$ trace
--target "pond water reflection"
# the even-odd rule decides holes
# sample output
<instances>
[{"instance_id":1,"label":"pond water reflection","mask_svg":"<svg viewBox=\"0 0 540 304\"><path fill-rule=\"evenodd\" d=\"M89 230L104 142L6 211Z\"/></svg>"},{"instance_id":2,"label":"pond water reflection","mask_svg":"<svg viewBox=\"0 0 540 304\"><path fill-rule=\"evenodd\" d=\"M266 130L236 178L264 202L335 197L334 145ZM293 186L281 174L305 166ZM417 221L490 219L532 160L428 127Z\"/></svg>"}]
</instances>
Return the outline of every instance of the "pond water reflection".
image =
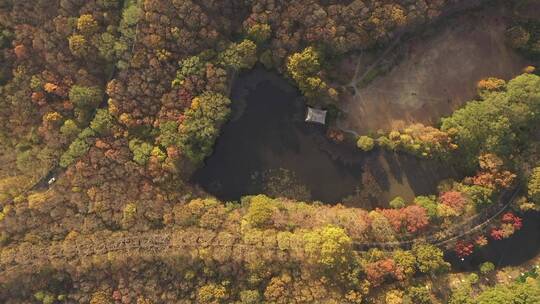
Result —
<instances>
[{"instance_id":1,"label":"pond water reflection","mask_svg":"<svg viewBox=\"0 0 540 304\"><path fill-rule=\"evenodd\" d=\"M410 156L378 151L363 153L351 144L338 144L327 138L325 126L304 122L306 108L298 91L280 76L259 67L242 75L236 80L231 97L233 101L232 118L224 127L216 143L213 154L205 161L205 165L194 174L193 181L201 186L208 192L223 200L237 200L244 195L265 193L271 196L282 196L304 200L317 200L327 203L345 202L358 207L371 208L383 205L397 193L409 199L414 195L434 193L437 184L442 178L454 174L442 169L440 165Z\"/></svg>"}]
</instances>

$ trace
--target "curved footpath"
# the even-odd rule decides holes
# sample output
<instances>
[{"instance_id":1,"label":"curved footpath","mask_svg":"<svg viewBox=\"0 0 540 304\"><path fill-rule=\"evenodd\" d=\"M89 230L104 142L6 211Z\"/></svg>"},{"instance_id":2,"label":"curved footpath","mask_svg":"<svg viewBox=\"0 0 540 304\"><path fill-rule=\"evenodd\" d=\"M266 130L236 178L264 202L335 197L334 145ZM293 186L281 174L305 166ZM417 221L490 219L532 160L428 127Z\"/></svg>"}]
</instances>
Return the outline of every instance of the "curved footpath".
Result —
<instances>
[{"instance_id":1,"label":"curved footpath","mask_svg":"<svg viewBox=\"0 0 540 304\"><path fill-rule=\"evenodd\" d=\"M10 272L14 273L20 270L33 271L44 266L63 268L87 265L101 261L121 261L130 258L185 256L189 257L205 255L221 262L241 262L250 257L257 256L281 260L303 260L305 256L303 252L303 246L292 239L288 243L278 242L276 236L262 238L256 242L246 242L241 235L196 228L180 229L167 228L157 231L131 233L126 231L118 232L104 232L91 235L81 235L67 240L35 244L25 243L4 247L0 252L0 273L6 274ZM504 204L495 204L496 212L485 212L481 215L473 218L465 224L460 225L445 237L441 238L435 233L423 238L418 238L434 245L443 245L475 232L483 228L505 211L517 196L518 189L503 194L501 199L507 197ZM394 249L398 248L409 249L416 240L411 239L400 242L384 243L354 243L355 250L364 251L371 248ZM9 280L8 275L0 275L0 281Z\"/></svg>"}]
</instances>

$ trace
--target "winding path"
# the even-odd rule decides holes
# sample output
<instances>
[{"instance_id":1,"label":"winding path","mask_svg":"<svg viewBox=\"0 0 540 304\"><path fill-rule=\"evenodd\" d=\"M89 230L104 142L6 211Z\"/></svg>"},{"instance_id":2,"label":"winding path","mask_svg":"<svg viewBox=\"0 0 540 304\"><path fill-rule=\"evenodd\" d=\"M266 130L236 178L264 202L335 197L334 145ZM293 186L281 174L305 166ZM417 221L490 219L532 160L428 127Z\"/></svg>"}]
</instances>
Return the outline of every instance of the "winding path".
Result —
<instances>
[{"instance_id":1,"label":"winding path","mask_svg":"<svg viewBox=\"0 0 540 304\"><path fill-rule=\"evenodd\" d=\"M243 261L248 255L271 256L278 259L303 259L302 246L295 246L292 240L284 244L278 242L277 237L265 238L261 239L256 242L248 242L239 234L233 234L223 231L194 228L180 229L166 228L158 231L132 233L124 231L118 232L97 233L92 235L82 235L71 239L34 244L24 243L4 247L0 252L0 273L5 274L20 271L34 271L46 265L56 267L75 267L99 261L123 260L129 257L155 257L192 256L193 253L211 255L216 261ZM420 239L437 246L447 244L472 233L476 232L485 227L507 209L517 197L519 187L512 191L504 193L501 197L500 202L485 212L458 226L447 237L438 238L436 232ZM400 248L405 249L410 249L416 240L412 239L399 242L377 243L353 243L355 250L364 251L373 248L378 248L388 250ZM0 281L9 280L9 276L1 275Z\"/></svg>"}]
</instances>

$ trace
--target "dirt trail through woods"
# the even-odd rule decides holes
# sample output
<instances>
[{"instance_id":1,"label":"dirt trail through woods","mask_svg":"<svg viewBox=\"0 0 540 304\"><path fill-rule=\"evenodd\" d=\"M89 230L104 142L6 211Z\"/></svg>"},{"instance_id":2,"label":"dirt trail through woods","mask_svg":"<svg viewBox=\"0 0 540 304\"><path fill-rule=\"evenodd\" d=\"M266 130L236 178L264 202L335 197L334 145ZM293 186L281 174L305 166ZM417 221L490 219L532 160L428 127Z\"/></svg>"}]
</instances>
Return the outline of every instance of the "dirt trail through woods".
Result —
<instances>
[{"instance_id":1,"label":"dirt trail through woods","mask_svg":"<svg viewBox=\"0 0 540 304\"><path fill-rule=\"evenodd\" d=\"M282 260L303 260L305 256L301 244L292 240L286 243L278 241L277 235L256 241L246 242L240 234L234 235L225 231L219 232L212 230L193 228L186 229L167 229L137 233L121 232L97 233L93 235L83 235L62 241L57 241L34 244L26 243L4 247L0 252L0 284L10 279L10 275L22 271L34 271L43 267L57 267L63 269L78 267L106 261L120 261L125 260L129 257L157 257L170 258L176 256L199 256L203 254L221 262L241 262L250 257L257 256ZM502 195L500 201L482 213L457 225L441 238L439 233L434 232L424 237L425 241L439 246L456 240L485 227L494 219L498 217L514 200L518 192L517 188ZM415 240L405 240L400 242L376 243L353 242L356 250L364 251L372 248L393 249L400 248L409 249Z\"/></svg>"}]
</instances>

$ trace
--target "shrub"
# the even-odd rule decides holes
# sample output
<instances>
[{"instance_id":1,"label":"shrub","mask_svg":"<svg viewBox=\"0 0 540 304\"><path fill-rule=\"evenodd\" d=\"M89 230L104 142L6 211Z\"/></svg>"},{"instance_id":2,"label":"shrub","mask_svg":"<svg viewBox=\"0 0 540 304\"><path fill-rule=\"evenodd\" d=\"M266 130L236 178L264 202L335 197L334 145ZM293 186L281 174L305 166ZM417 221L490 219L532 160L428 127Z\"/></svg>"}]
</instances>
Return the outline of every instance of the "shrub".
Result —
<instances>
[{"instance_id":1,"label":"shrub","mask_svg":"<svg viewBox=\"0 0 540 304\"><path fill-rule=\"evenodd\" d=\"M485 262L481 264L479 268L481 274L486 275L490 273L495 270L495 265L491 262Z\"/></svg>"},{"instance_id":2,"label":"shrub","mask_svg":"<svg viewBox=\"0 0 540 304\"><path fill-rule=\"evenodd\" d=\"M398 196L389 202L389 206L394 209L399 209L405 207L405 201L402 197Z\"/></svg>"},{"instance_id":3,"label":"shrub","mask_svg":"<svg viewBox=\"0 0 540 304\"><path fill-rule=\"evenodd\" d=\"M374 139L368 136L360 136L357 141L357 147L366 152L370 151L374 148L375 144L375 143Z\"/></svg>"}]
</instances>

